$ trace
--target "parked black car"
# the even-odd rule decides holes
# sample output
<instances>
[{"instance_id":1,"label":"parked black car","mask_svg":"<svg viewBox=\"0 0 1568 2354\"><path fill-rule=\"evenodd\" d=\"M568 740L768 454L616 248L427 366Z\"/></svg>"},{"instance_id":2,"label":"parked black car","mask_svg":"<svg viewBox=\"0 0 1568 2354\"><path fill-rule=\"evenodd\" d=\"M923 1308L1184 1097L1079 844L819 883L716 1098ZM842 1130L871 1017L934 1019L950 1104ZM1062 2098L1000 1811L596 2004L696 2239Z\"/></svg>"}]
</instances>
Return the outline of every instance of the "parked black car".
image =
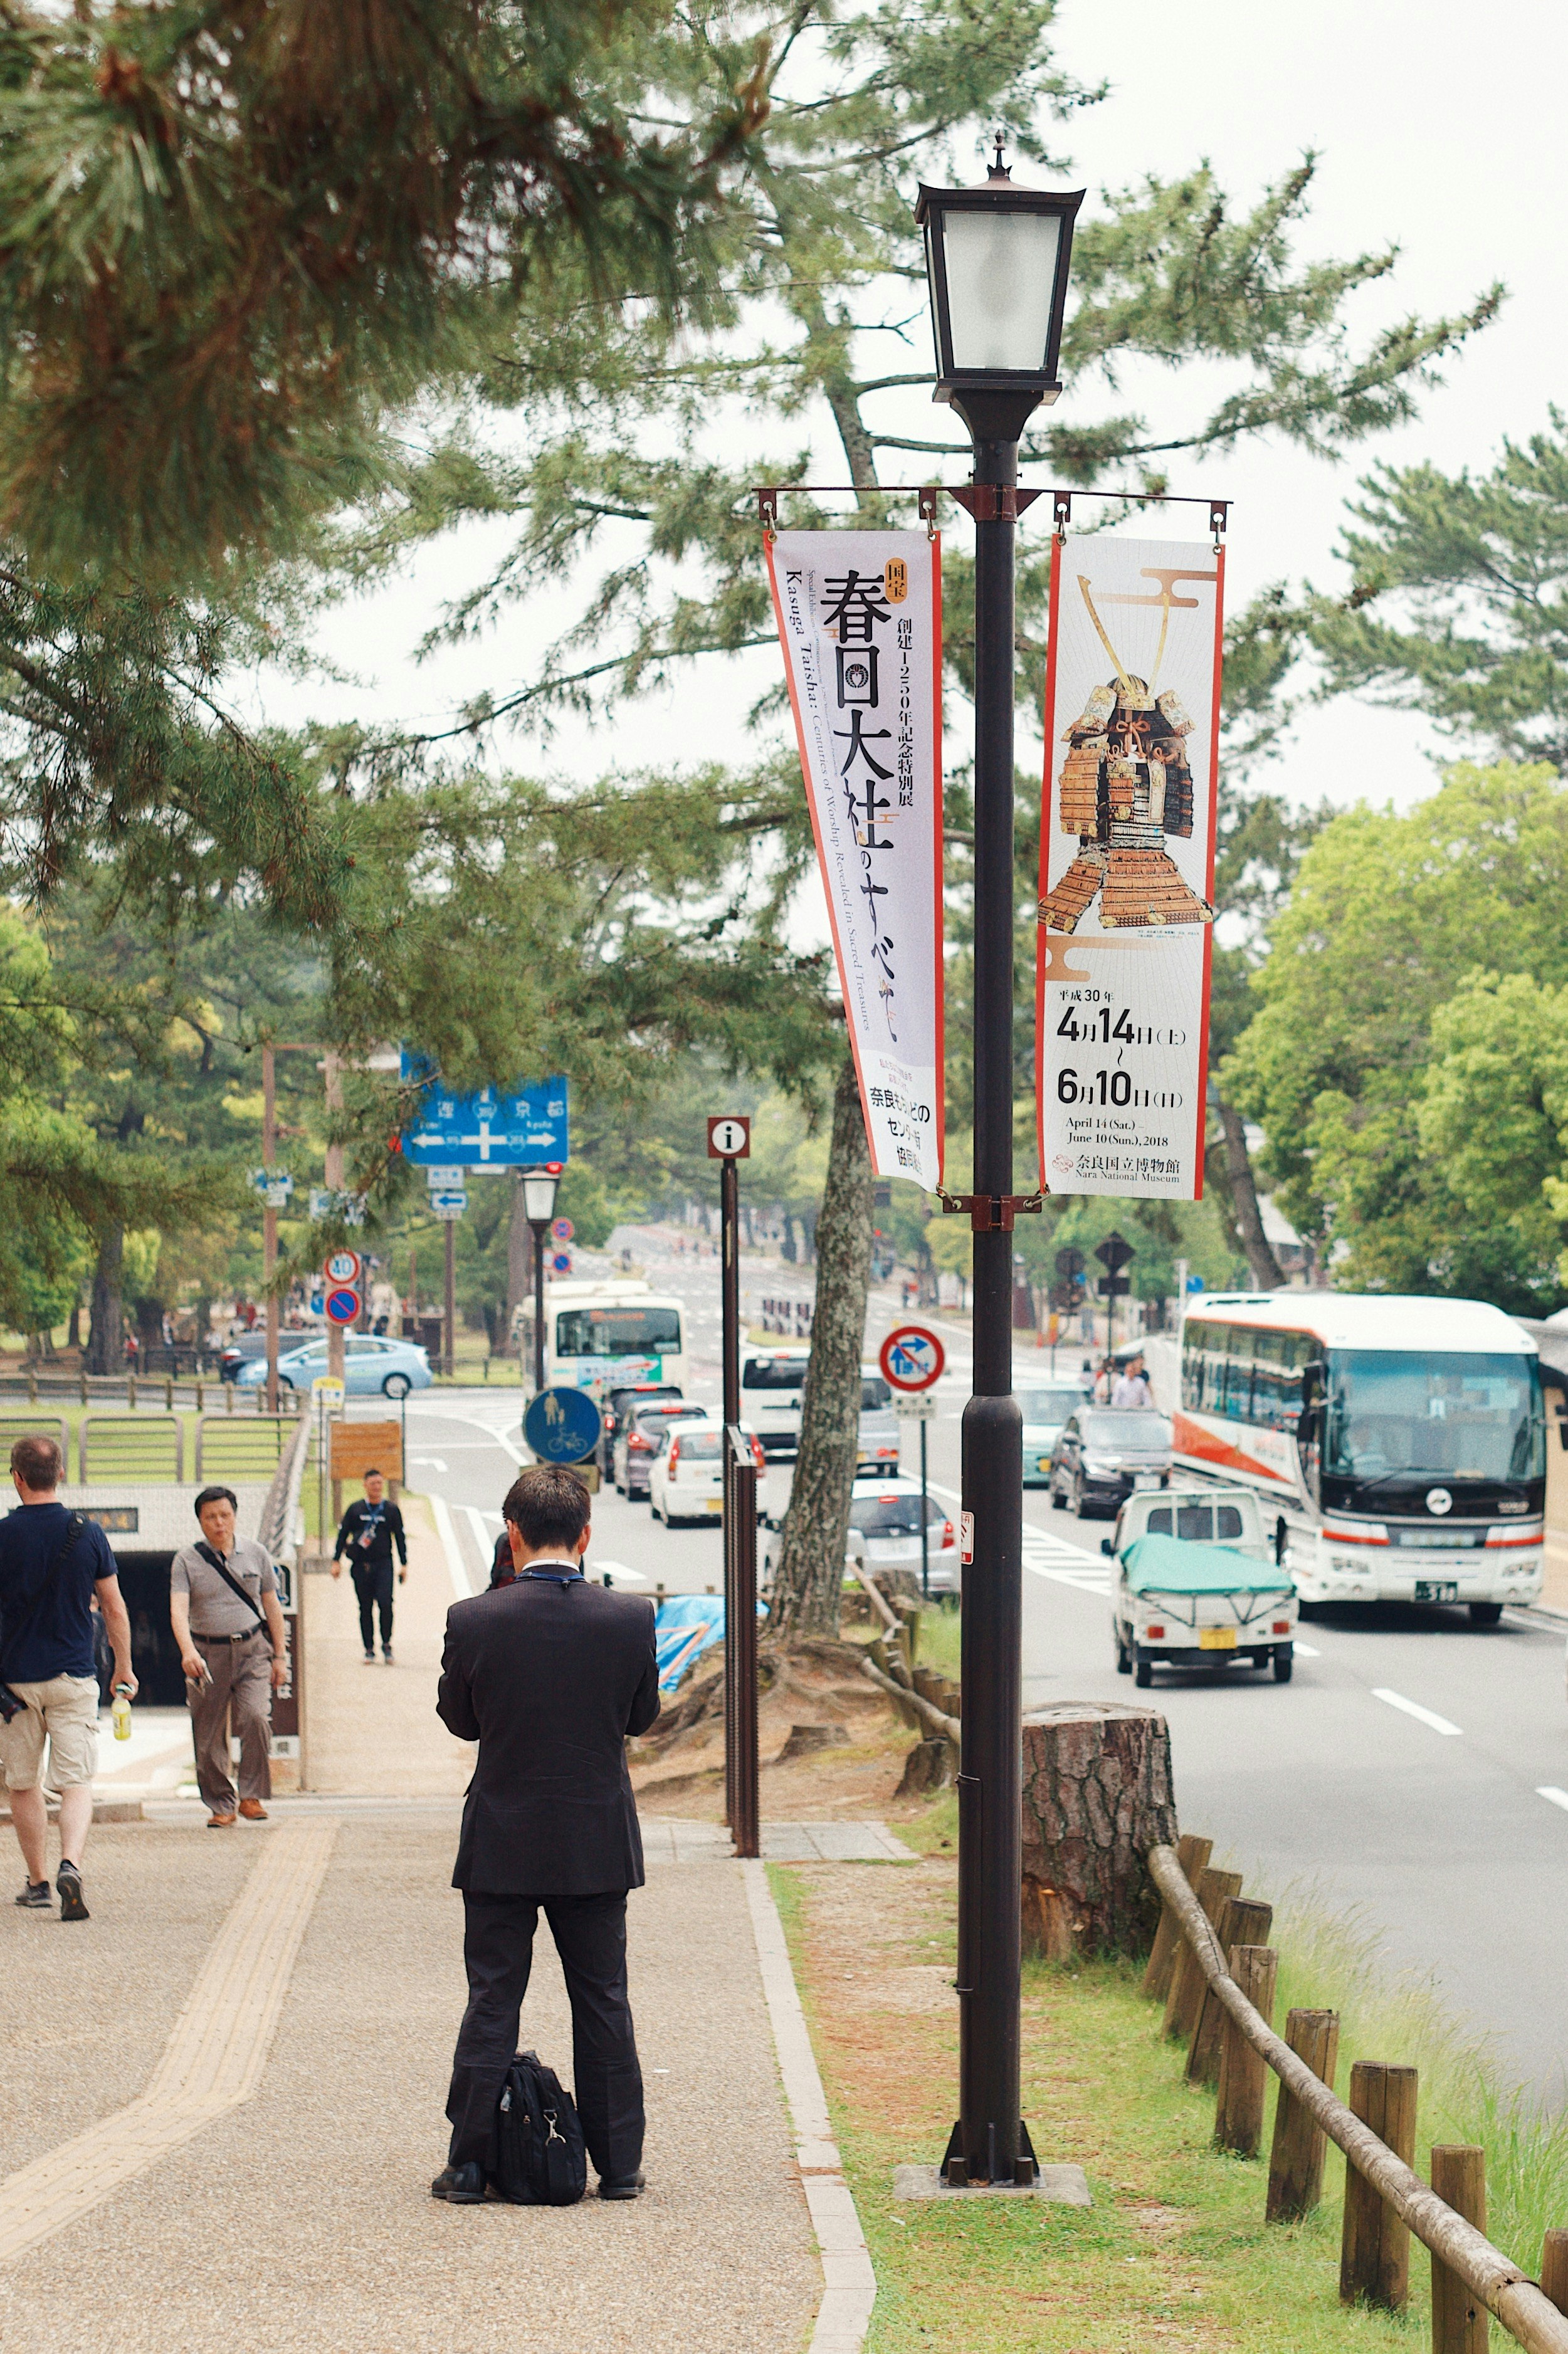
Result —
<instances>
[{"instance_id":1,"label":"parked black car","mask_svg":"<svg viewBox=\"0 0 1568 2354\"><path fill-rule=\"evenodd\" d=\"M669 1429L687 1420L709 1421L709 1410L696 1403L677 1397L634 1404L617 1435L613 1451L612 1484L630 1500L650 1497L650 1474L654 1459L668 1439Z\"/></svg>"},{"instance_id":2,"label":"parked black car","mask_svg":"<svg viewBox=\"0 0 1568 2354\"><path fill-rule=\"evenodd\" d=\"M629 1413L641 1405L663 1400L680 1400L683 1394L677 1385L649 1384L614 1387L608 1394L601 1407L602 1427L595 1456L603 1482L612 1480L615 1441L625 1426Z\"/></svg>"},{"instance_id":3,"label":"parked black car","mask_svg":"<svg viewBox=\"0 0 1568 2354\"><path fill-rule=\"evenodd\" d=\"M1058 1437L1051 1461L1050 1491L1052 1505L1060 1509L1069 1504L1080 1519L1092 1510L1113 1515L1134 1488L1168 1485L1172 1461L1171 1427L1164 1416L1149 1409L1085 1406L1069 1417Z\"/></svg>"}]
</instances>

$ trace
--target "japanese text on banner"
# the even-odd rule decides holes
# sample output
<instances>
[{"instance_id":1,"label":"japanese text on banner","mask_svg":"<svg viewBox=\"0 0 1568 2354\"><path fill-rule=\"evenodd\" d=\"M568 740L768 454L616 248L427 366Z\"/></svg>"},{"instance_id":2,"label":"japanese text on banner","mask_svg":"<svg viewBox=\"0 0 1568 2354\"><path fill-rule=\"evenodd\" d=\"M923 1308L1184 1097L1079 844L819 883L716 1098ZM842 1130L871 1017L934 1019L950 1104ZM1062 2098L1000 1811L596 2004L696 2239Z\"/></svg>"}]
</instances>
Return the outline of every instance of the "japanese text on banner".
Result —
<instances>
[{"instance_id":1,"label":"japanese text on banner","mask_svg":"<svg viewBox=\"0 0 1568 2354\"><path fill-rule=\"evenodd\" d=\"M768 568L813 828L874 1168L878 1175L907 1177L933 1191L940 1184L944 1140L939 542L920 532L783 532L768 546Z\"/></svg>"},{"instance_id":2,"label":"japanese text on banner","mask_svg":"<svg viewBox=\"0 0 1568 2354\"><path fill-rule=\"evenodd\" d=\"M1224 551L1205 546L1062 535L1054 543L1045 712L1047 819L1042 829L1037 977L1036 1083L1042 1183L1049 1192L1200 1200L1202 1192L1210 990Z\"/></svg>"}]
</instances>

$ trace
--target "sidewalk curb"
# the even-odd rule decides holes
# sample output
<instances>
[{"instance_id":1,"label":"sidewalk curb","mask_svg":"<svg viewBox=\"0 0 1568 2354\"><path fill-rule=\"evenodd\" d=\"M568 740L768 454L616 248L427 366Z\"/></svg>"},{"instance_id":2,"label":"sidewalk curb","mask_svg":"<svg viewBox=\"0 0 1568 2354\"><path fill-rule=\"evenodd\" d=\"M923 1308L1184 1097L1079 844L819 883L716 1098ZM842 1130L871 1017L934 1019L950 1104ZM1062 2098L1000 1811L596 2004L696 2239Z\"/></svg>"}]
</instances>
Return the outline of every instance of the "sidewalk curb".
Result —
<instances>
[{"instance_id":1,"label":"sidewalk curb","mask_svg":"<svg viewBox=\"0 0 1568 2354\"><path fill-rule=\"evenodd\" d=\"M825 2285L808 2354L861 2354L876 2296L876 2281L853 2194L844 2178L780 1920L761 1861L745 1860L741 1864L779 2066L797 2145L797 2161L820 2254Z\"/></svg>"}]
</instances>

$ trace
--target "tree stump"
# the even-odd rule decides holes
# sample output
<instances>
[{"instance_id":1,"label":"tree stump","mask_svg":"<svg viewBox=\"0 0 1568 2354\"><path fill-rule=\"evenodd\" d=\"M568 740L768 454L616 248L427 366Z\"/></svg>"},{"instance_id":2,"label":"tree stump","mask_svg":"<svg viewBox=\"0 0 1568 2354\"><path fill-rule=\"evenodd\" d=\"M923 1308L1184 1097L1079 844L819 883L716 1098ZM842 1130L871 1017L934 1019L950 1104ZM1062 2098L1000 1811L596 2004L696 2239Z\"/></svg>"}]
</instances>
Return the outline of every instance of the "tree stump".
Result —
<instances>
[{"instance_id":1,"label":"tree stump","mask_svg":"<svg viewBox=\"0 0 1568 2354\"><path fill-rule=\"evenodd\" d=\"M1160 1713L1113 1703L1063 1702L1030 1712L1022 1723L1022 1935L1024 1951L1063 1960L1075 1954L1149 1952L1160 1914L1160 1898L1147 1868L1147 1851L1156 1843L1174 1844L1177 1835L1168 1728Z\"/></svg>"}]
</instances>

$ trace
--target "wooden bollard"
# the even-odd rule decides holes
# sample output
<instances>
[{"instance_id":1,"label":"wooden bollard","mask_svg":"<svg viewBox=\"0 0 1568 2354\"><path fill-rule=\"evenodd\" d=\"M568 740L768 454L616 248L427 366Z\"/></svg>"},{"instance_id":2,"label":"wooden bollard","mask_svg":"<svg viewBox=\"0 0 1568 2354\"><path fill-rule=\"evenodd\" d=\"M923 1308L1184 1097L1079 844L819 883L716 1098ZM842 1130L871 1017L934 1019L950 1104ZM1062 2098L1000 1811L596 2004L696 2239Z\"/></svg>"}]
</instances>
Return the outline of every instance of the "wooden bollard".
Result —
<instances>
[{"instance_id":1,"label":"wooden bollard","mask_svg":"<svg viewBox=\"0 0 1568 2354\"><path fill-rule=\"evenodd\" d=\"M1277 2097L1265 2220L1287 2224L1299 2220L1320 2203L1326 2137L1312 2116L1282 2083ZM1340 2021L1338 2014L1329 2010L1293 2009L1288 2015L1285 2041L1331 2091L1337 2068Z\"/></svg>"},{"instance_id":2,"label":"wooden bollard","mask_svg":"<svg viewBox=\"0 0 1568 2354\"><path fill-rule=\"evenodd\" d=\"M1226 2013L1221 2036L1214 2145L1248 2158L1255 2158L1261 2146L1266 2075L1266 2061ZM1278 1963L1277 1951L1266 1946L1235 1945L1229 1949L1231 1977L1268 2025L1272 2026Z\"/></svg>"},{"instance_id":3,"label":"wooden bollard","mask_svg":"<svg viewBox=\"0 0 1568 2354\"><path fill-rule=\"evenodd\" d=\"M1169 1904L1163 1904L1140 1990L1146 1999L1163 2002L1169 1995L1171 1978L1182 1943L1176 1917ZM1212 1840L1189 1834L1181 1836L1177 1849L1178 1861L1190 1886L1195 1887L1198 1877L1208 1865L1213 1848Z\"/></svg>"},{"instance_id":4,"label":"wooden bollard","mask_svg":"<svg viewBox=\"0 0 1568 2354\"><path fill-rule=\"evenodd\" d=\"M1488 2354L1489 2334L1488 2311L1478 2297L1434 2252L1432 2255L1432 2354ZM1444 2202L1485 2234L1486 2225L1485 2151L1476 2146L1434 2145L1431 2153L1431 2188Z\"/></svg>"},{"instance_id":5,"label":"wooden bollard","mask_svg":"<svg viewBox=\"0 0 1568 2354\"><path fill-rule=\"evenodd\" d=\"M1213 2085L1218 2080L1222 2026L1225 2013L1205 1981L1186 2070L1188 2082ZM1272 1904L1236 1896L1230 1898L1221 1910L1214 1930L1222 1952L1228 1955L1233 1946L1266 1946L1272 1929Z\"/></svg>"},{"instance_id":6,"label":"wooden bollard","mask_svg":"<svg viewBox=\"0 0 1568 2354\"><path fill-rule=\"evenodd\" d=\"M1195 2026L1205 1983L1201 1967L1184 1939L1173 1972L1164 2016L1163 2032L1172 2039L1186 2040ZM1206 1868L1200 1874L1193 1893L1212 1927L1224 1901L1240 1893L1242 1874Z\"/></svg>"},{"instance_id":7,"label":"wooden bollard","mask_svg":"<svg viewBox=\"0 0 1568 2354\"><path fill-rule=\"evenodd\" d=\"M1559 2312L1568 2315L1568 2229L1553 2228L1546 2231L1543 2237L1540 2283L1543 2294Z\"/></svg>"},{"instance_id":8,"label":"wooden bollard","mask_svg":"<svg viewBox=\"0 0 1568 2354\"><path fill-rule=\"evenodd\" d=\"M1397 2313L1404 2309L1409 2295L1409 2227L1351 2164L1347 2164L1340 2294L1345 2303L1365 2302ZM1414 2068L1356 2061L1351 2069L1349 2106L1406 2165L1414 2164L1418 2074Z\"/></svg>"}]
</instances>

